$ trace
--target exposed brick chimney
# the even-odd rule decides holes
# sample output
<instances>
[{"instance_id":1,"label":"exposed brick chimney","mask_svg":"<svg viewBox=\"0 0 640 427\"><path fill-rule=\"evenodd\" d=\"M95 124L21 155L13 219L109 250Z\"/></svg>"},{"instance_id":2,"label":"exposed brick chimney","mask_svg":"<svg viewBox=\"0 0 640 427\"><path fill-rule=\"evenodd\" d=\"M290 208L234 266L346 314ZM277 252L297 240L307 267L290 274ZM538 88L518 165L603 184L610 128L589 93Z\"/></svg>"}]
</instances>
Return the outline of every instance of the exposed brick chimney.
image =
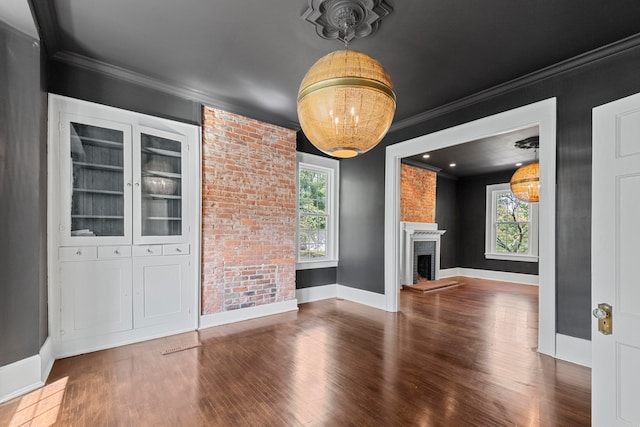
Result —
<instances>
[{"instance_id":1,"label":"exposed brick chimney","mask_svg":"<svg viewBox=\"0 0 640 427\"><path fill-rule=\"evenodd\" d=\"M296 132L206 106L203 109L202 270L202 314L209 314L295 299L296 223Z\"/></svg>"},{"instance_id":2,"label":"exposed brick chimney","mask_svg":"<svg viewBox=\"0 0 640 427\"><path fill-rule=\"evenodd\" d=\"M404 164L401 164L401 186L400 207L401 221L412 222L431 223L435 223L436 189L437 174L432 171Z\"/></svg>"}]
</instances>

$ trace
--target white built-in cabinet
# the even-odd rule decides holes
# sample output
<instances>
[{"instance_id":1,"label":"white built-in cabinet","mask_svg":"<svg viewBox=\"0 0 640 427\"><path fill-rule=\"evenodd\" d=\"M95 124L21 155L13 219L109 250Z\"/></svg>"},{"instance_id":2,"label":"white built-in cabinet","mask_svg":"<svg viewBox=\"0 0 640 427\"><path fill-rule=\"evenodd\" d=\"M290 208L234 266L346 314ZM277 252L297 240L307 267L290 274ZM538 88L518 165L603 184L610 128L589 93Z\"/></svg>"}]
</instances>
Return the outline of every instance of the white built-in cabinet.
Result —
<instances>
[{"instance_id":1,"label":"white built-in cabinet","mask_svg":"<svg viewBox=\"0 0 640 427\"><path fill-rule=\"evenodd\" d=\"M158 118L55 95L49 95L49 159L48 184L50 333L53 338L56 356L65 356L195 329L197 325L199 269L199 176L200 129L196 126Z\"/></svg>"}]
</instances>

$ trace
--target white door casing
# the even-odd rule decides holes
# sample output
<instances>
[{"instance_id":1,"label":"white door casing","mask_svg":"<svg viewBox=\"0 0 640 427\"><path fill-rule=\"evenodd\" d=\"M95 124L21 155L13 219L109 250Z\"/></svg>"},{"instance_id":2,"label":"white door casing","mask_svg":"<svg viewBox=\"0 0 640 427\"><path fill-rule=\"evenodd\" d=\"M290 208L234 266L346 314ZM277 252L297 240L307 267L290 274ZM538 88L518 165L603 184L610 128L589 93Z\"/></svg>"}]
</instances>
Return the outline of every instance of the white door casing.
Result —
<instances>
[{"instance_id":1,"label":"white door casing","mask_svg":"<svg viewBox=\"0 0 640 427\"><path fill-rule=\"evenodd\" d=\"M612 335L604 335L598 331L598 320L592 318L592 425L597 426L640 426L640 299L640 248L637 241L640 236L640 122L640 93L597 107L593 109L592 225L592 309L602 302L612 305Z\"/></svg>"},{"instance_id":2,"label":"white door casing","mask_svg":"<svg viewBox=\"0 0 640 427\"><path fill-rule=\"evenodd\" d=\"M386 311L397 312L400 283L400 238L401 234L399 205L400 189L400 163L402 158L455 145L538 125L540 134L540 194L539 217L539 298L538 351L545 354L556 357L556 290L555 267L556 260L555 231L556 139L556 98L551 98L508 111L392 145L386 147L385 180L385 287Z\"/></svg>"}]
</instances>

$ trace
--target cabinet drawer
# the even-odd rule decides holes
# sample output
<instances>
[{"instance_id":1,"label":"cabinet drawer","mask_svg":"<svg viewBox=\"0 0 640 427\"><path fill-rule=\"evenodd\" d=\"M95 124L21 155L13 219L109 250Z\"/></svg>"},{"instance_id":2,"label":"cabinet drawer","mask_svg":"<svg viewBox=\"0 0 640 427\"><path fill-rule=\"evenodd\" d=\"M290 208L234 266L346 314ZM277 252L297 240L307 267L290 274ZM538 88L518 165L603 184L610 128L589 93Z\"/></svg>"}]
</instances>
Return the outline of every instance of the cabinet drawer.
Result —
<instances>
[{"instance_id":1,"label":"cabinet drawer","mask_svg":"<svg viewBox=\"0 0 640 427\"><path fill-rule=\"evenodd\" d=\"M167 244L163 245L163 255L185 255L189 254L190 250L190 248L189 244L184 243L186 244Z\"/></svg>"},{"instance_id":2,"label":"cabinet drawer","mask_svg":"<svg viewBox=\"0 0 640 427\"><path fill-rule=\"evenodd\" d=\"M123 258L130 257L132 252L130 246L104 246L98 248L98 259L104 259Z\"/></svg>"},{"instance_id":3,"label":"cabinet drawer","mask_svg":"<svg viewBox=\"0 0 640 427\"><path fill-rule=\"evenodd\" d=\"M137 257L144 256L161 256L163 252L162 245L139 245L133 247L133 256Z\"/></svg>"},{"instance_id":4,"label":"cabinet drawer","mask_svg":"<svg viewBox=\"0 0 640 427\"><path fill-rule=\"evenodd\" d=\"M97 247L90 246L88 247L85 246L81 247L59 247L59 257L60 261L80 261L93 260L97 259Z\"/></svg>"}]
</instances>

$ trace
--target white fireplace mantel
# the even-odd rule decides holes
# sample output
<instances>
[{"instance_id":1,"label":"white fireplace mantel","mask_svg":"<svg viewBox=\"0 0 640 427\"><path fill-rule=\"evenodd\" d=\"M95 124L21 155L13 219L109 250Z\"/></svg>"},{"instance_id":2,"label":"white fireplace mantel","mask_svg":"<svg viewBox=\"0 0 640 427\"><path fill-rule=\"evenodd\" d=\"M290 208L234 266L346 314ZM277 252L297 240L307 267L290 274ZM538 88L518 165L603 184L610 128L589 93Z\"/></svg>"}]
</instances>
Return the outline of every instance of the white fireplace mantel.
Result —
<instances>
[{"instance_id":1,"label":"white fireplace mantel","mask_svg":"<svg viewBox=\"0 0 640 427\"><path fill-rule=\"evenodd\" d=\"M403 252L401 255L402 263L402 276L403 284L409 284L413 283L413 269L414 247L414 242L419 241L435 241L435 279L439 279L440 265L440 241L441 237L447 230L439 230L437 223L401 222L402 235L404 243L402 246Z\"/></svg>"}]
</instances>

